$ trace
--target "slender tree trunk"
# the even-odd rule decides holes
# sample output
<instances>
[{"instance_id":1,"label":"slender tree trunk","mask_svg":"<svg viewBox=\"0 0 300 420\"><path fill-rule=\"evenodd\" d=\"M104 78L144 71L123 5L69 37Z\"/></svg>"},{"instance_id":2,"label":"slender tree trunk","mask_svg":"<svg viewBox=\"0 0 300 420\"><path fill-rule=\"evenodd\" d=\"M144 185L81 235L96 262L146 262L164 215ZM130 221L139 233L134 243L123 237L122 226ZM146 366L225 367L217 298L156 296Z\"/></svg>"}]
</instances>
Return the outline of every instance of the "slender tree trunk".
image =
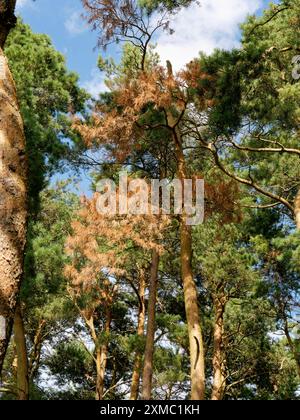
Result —
<instances>
[{"instance_id":1,"label":"slender tree trunk","mask_svg":"<svg viewBox=\"0 0 300 420\"><path fill-rule=\"evenodd\" d=\"M96 400L100 401L103 400L104 388L105 373L107 361L107 348L102 346L96 351L96 369L97 373L96 384Z\"/></svg>"},{"instance_id":2,"label":"slender tree trunk","mask_svg":"<svg viewBox=\"0 0 300 420\"><path fill-rule=\"evenodd\" d=\"M291 352L293 356L297 366L297 371L299 378L300 376L300 353L297 349L296 345L294 342L289 330L288 320L286 316L284 316L284 330L287 341Z\"/></svg>"},{"instance_id":3,"label":"slender tree trunk","mask_svg":"<svg viewBox=\"0 0 300 420\"><path fill-rule=\"evenodd\" d=\"M184 296L189 338L191 371L191 400L205 400L205 369L204 346L198 303L198 296L192 270L192 249L191 228L185 225L185 221L181 221L181 253L182 275L184 290Z\"/></svg>"},{"instance_id":4,"label":"slender tree trunk","mask_svg":"<svg viewBox=\"0 0 300 420\"><path fill-rule=\"evenodd\" d=\"M95 399L99 401L103 400L104 390L104 385L107 362L108 350L108 339L109 338L105 337L105 342L99 346L99 338L96 331L94 323L94 319L93 315L88 319L85 315L83 311L81 313L90 331L92 339L94 343L95 347L95 354L96 376L96 384ZM106 315L105 326L103 331L107 336L110 334L110 330L112 317L112 311L111 300L106 308Z\"/></svg>"},{"instance_id":5,"label":"slender tree trunk","mask_svg":"<svg viewBox=\"0 0 300 420\"><path fill-rule=\"evenodd\" d=\"M186 315L188 328L190 353L191 375L191 400L205 400L205 360L204 345L198 300L198 295L196 285L193 274L192 265L192 231L191 227L187 225L187 218L184 213L181 219L180 229L181 245L181 265ZM178 177L182 182L187 178L187 173L182 145L181 135L178 127L173 129L173 135L176 151L178 170Z\"/></svg>"},{"instance_id":6,"label":"slender tree trunk","mask_svg":"<svg viewBox=\"0 0 300 420\"><path fill-rule=\"evenodd\" d=\"M6 1L0 0L0 270L1 274L0 291L0 374L11 335L14 320L15 312L23 271L24 248L26 240L27 196L26 192L27 164L25 157L25 140L22 119L20 114L15 85L5 57L2 48L9 32L10 24L4 23L8 15L14 16L13 11L8 13L8 5L15 7L15 1Z\"/></svg>"},{"instance_id":7,"label":"slender tree trunk","mask_svg":"<svg viewBox=\"0 0 300 420\"><path fill-rule=\"evenodd\" d=\"M295 215L296 225L298 230L300 230L300 190L299 190L296 197L294 206L295 210L294 209Z\"/></svg>"},{"instance_id":8,"label":"slender tree trunk","mask_svg":"<svg viewBox=\"0 0 300 420\"><path fill-rule=\"evenodd\" d=\"M140 338L144 336L145 318L145 290L146 286L145 275L143 271L140 276L139 299L139 310L137 332L137 336ZM138 347L136 353L133 371L131 389L131 393L130 400L138 400L139 394L140 382L142 363L142 352Z\"/></svg>"},{"instance_id":9,"label":"slender tree trunk","mask_svg":"<svg viewBox=\"0 0 300 420\"><path fill-rule=\"evenodd\" d=\"M224 319L225 305L217 299L215 301L215 315L214 338L213 368L214 371L213 380L212 400L216 401L223 400L226 386L226 380L224 370L225 359L223 342L224 338Z\"/></svg>"},{"instance_id":10,"label":"slender tree trunk","mask_svg":"<svg viewBox=\"0 0 300 420\"><path fill-rule=\"evenodd\" d=\"M45 320L41 320L38 325L34 338L33 348L30 355L29 362L29 379L33 379L35 375L39 368L41 353L43 341L43 335L44 329L46 325L46 321Z\"/></svg>"},{"instance_id":11,"label":"slender tree trunk","mask_svg":"<svg viewBox=\"0 0 300 420\"><path fill-rule=\"evenodd\" d=\"M96 369L97 373L96 386L96 400L100 401L103 400L104 390L104 384L107 364L108 350L108 339L109 338L105 337L105 341L96 351ZM110 334L111 321L112 317L111 307L107 308L105 327L104 331L107 336Z\"/></svg>"},{"instance_id":12,"label":"slender tree trunk","mask_svg":"<svg viewBox=\"0 0 300 420\"><path fill-rule=\"evenodd\" d=\"M18 400L29 400L29 390L28 367L28 363L26 343L25 333L23 319L21 311L20 305L17 306L15 314L14 327L14 339L16 347L17 355L17 380Z\"/></svg>"},{"instance_id":13,"label":"slender tree trunk","mask_svg":"<svg viewBox=\"0 0 300 420\"><path fill-rule=\"evenodd\" d=\"M148 312L147 334L146 339L146 344L144 362L143 378L142 397L143 400L150 400L152 392L153 369L153 365L154 347L155 341L156 321L155 323L156 315L156 311L157 291L158 283L159 255L157 251L153 250L152 258L149 293Z\"/></svg>"}]
</instances>

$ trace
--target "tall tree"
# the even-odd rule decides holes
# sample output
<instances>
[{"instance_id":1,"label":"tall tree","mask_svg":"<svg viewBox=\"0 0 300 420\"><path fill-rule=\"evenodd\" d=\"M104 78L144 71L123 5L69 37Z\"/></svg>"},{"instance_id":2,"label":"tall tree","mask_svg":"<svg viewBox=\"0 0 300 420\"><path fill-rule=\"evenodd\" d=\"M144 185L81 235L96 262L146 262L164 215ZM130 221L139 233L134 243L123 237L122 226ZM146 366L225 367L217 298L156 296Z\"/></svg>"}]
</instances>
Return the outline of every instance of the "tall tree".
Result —
<instances>
[{"instance_id":1,"label":"tall tree","mask_svg":"<svg viewBox=\"0 0 300 420\"><path fill-rule=\"evenodd\" d=\"M297 368L297 372L300 378L300 360L299 337L298 307L299 287L299 263L298 259L299 247L299 232L284 237L278 228L278 236L270 238L260 235L253 238L253 242L261 259L262 281L261 290L267 289L266 297L272 306L275 316L277 328L284 334L290 352L295 362Z\"/></svg>"},{"instance_id":2,"label":"tall tree","mask_svg":"<svg viewBox=\"0 0 300 420\"><path fill-rule=\"evenodd\" d=\"M203 136L198 136L201 146L210 151L216 165L228 176L247 186L252 198L246 205L262 209L278 207L293 220L299 229L299 172L297 163L300 155L299 144L299 82L295 77L295 59L299 53L299 0L290 0L272 4L265 10L262 17L250 17L243 26L242 49L230 52L217 51L210 57L201 56L200 62L203 70L211 76L210 91L215 102L207 116L210 129ZM232 155L232 161L223 158L228 152ZM198 80L198 84L202 86L207 82Z\"/></svg>"},{"instance_id":3,"label":"tall tree","mask_svg":"<svg viewBox=\"0 0 300 420\"><path fill-rule=\"evenodd\" d=\"M69 115L70 111L82 112L87 94L77 86L78 78L76 74L67 71L64 57L54 49L50 40L47 36L33 33L28 25L18 22L15 28L10 32L5 45L5 51L16 85L21 114L23 118L26 141L26 155L28 159L28 205L29 217L36 219L40 208L40 193L55 170L60 170L62 161L71 155L76 155L70 149L74 150L74 146L77 139L72 133ZM25 293L21 299L22 313L27 315L27 303L30 307L34 300L32 290L35 283L35 269L37 265L35 259L35 253L32 249L35 240L33 230L34 222L30 219L27 240L27 244L23 290L32 289L29 293ZM72 144L64 142L67 137L73 140ZM29 370L33 372L33 367L29 362ZM38 320L37 324L45 322L43 320ZM16 129L18 125L13 122ZM19 156L23 159L21 151ZM52 85L55 78L56 84ZM40 352L36 351L36 357ZM20 241L18 246L22 246Z\"/></svg>"},{"instance_id":4,"label":"tall tree","mask_svg":"<svg viewBox=\"0 0 300 420\"><path fill-rule=\"evenodd\" d=\"M148 328L150 332L146 349L145 362L146 369L145 380L143 384L144 388L151 392L151 377L152 373L155 323L155 308L157 289L158 267L160 247L158 239L162 234L167 218L160 220L155 216L144 217L144 216L121 217L110 215L102 215L97 212L97 200L100 194L96 194L92 201L86 200L83 208L79 213L79 220L73 223L73 234L67 242L67 248L71 258L71 264L66 267L66 274L70 281L70 289L76 305L89 330L95 346L95 361L97 369L96 399L102 400L104 395L104 384L108 355L108 347L112 318L113 306L117 298L122 279L126 280L128 267L132 258L132 244L146 252L153 247L153 256L151 270ZM138 327L143 330L143 323ZM138 377L134 386L137 387ZM99 316L99 311L105 312Z\"/></svg>"},{"instance_id":5,"label":"tall tree","mask_svg":"<svg viewBox=\"0 0 300 420\"><path fill-rule=\"evenodd\" d=\"M212 302L213 312L213 342L212 359L213 371L212 400L222 400L225 396L228 379L227 374L228 374L226 349L226 331L227 327L225 318L227 306L235 299L243 298L253 290L256 283L257 277L252 267L255 261L251 257L247 245L243 244L241 232L239 231L238 227L232 224L226 224L220 227L218 218L214 218L202 226L198 227L195 233L195 242L197 246L195 252L195 256L197 271L203 285L207 290Z\"/></svg>"},{"instance_id":6,"label":"tall tree","mask_svg":"<svg viewBox=\"0 0 300 420\"><path fill-rule=\"evenodd\" d=\"M137 292L139 307L138 316L137 335L139 339L143 339L144 337L145 320L146 314L145 300L146 282L145 274L144 270L140 269L140 281L138 293ZM143 354L141 348L141 342L139 341L136 351L133 370L131 388L131 392L130 399L134 401L139 399L139 395L140 381L142 368Z\"/></svg>"},{"instance_id":7,"label":"tall tree","mask_svg":"<svg viewBox=\"0 0 300 420\"><path fill-rule=\"evenodd\" d=\"M157 251L153 249L151 268L149 290L148 315L146 342L144 362L143 379L143 383L142 396L143 400L150 400L152 392L153 368L154 345L156 328L156 307L157 299L158 281L159 259L159 255Z\"/></svg>"},{"instance_id":8,"label":"tall tree","mask_svg":"<svg viewBox=\"0 0 300 420\"><path fill-rule=\"evenodd\" d=\"M17 301L23 274L24 252L26 240L27 200L27 162L25 152L25 140L23 124L13 77L9 69L7 60L3 52L7 36L16 23L15 12L16 0L1 0L0 5L0 122L0 190L1 198L0 211L1 215L0 226L0 264L2 275L0 286L0 371L1 372L8 344L10 339Z\"/></svg>"},{"instance_id":9,"label":"tall tree","mask_svg":"<svg viewBox=\"0 0 300 420\"><path fill-rule=\"evenodd\" d=\"M10 348L16 348L17 352L16 367L17 381L13 380L14 376L10 366L7 362L3 371L3 380L5 384L9 383L18 394L20 399L24 399L24 395L28 395L28 388L27 384L29 379L30 398L34 398L36 392L41 366L43 362L45 345L58 337L65 329L66 325L72 326L76 320L75 311L68 302L66 290L66 280L63 275L63 269L67 259L64 250L65 241L71 230L70 226L72 217L79 203L78 196L67 191L69 183L62 183L55 188L46 190L40 195L41 200L40 209L37 216L29 221L30 240L31 246L27 250L25 262L25 274L15 318L14 335Z\"/></svg>"},{"instance_id":10,"label":"tall tree","mask_svg":"<svg viewBox=\"0 0 300 420\"><path fill-rule=\"evenodd\" d=\"M186 93L186 83L193 71L201 77L201 72L198 67L177 77L173 75L172 66L168 62L168 71L158 66L147 66L148 47L156 31L161 28L168 29L169 25L168 15L164 15L156 24L146 26L148 12L133 1L126 3L125 9L113 1L108 3L84 1L88 13L89 21L99 33L99 45L105 46L108 42L113 42L119 39L133 43L139 52L140 57L136 71L136 78L118 79L113 87L114 108L104 107L97 109L99 114L95 115L93 127L78 125L80 132L90 146L95 142L112 144L114 141L119 160L127 156L132 149L137 149L147 131L164 130L169 139L175 154L177 162L176 173L182 183L189 177L184 154L183 122L190 100L189 93ZM187 224L188 216L184 213L181 219L181 252L182 272L190 345L192 390L191 398L196 400L205 398L205 371L203 338L198 303L197 291L192 270L192 244L191 227ZM114 9L117 19L104 19L105 14ZM201 103L204 108L207 103L204 97ZM128 35L128 31L132 31L132 36ZM124 111L118 112L118 107ZM113 119L117 124L112 125Z\"/></svg>"}]
</instances>

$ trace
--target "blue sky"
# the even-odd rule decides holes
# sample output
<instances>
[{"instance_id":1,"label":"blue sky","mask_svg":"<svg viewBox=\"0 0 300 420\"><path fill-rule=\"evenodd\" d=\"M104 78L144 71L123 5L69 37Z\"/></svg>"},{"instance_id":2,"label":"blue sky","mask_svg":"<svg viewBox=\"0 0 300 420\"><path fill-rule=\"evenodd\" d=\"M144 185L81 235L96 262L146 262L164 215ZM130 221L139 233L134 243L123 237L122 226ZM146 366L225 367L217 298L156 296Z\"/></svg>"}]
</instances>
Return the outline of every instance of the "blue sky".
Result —
<instances>
[{"instance_id":1,"label":"blue sky","mask_svg":"<svg viewBox=\"0 0 300 420\"><path fill-rule=\"evenodd\" d=\"M69 69L78 72L81 78L82 83L89 81L91 78L91 73L96 66L97 58L99 51L94 50L96 43L96 36L86 27L85 23L81 18L82 9L80 0L39 0L35 1L29 0L19 0L18 14L22 16L24 22L29 24L35 32L48 34L51 38L56 48L66 56Z\"/></svg>"},{"instance_id":2,"label":"blue sky","mask_svg":"<svg viewBox=\"0 0 300 420\"><path fill-rule=\"evenodd\" d=\"M175 19L173 26L177 30L172 37L163 33L157 38L158 50L164 63L167 58L173 62L173 66L178 69L195 56L199 50L203 50L208 53L217 47L229 49L238 44L239 38L239 25L249 13L261 13L262 8L269 3L264 0L201 0L202 7L195 5L181 12ZM68 68L80 74L80 83L95 95L104 88L102 77L96 67L97 59L99 52L95 47L97 42L96 33L92 33L81 18L82 9L81 0L18 0L18 14L22 16L23 20L30 25L35 32L49 34L56 48L66 56Z\"/></svg>"}]
</instances>

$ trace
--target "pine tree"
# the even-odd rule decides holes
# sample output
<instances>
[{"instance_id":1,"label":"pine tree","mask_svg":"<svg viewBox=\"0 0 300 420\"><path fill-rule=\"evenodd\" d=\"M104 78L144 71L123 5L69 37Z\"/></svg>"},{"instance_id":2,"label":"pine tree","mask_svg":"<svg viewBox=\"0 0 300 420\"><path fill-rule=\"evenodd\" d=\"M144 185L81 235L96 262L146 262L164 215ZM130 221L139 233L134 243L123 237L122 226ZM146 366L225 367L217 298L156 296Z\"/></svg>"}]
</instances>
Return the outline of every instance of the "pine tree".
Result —
<instances>
[{"instance_id":1,"label":"pine tree","mask_svg":"<svg viewBox=\"0 0 300 420\"><path fill-rule=\"evenodd\" d=\"M2 370L4 359L11 335L19 291L23 274L24 253L26 238L27 203L27 160L25 154L25 140L23 124L13 77L9 69L7 60L3 51L8 34L15 25L16 21L15 13L16 0L1 0L0 5L0 118L0 171L1 175L0 192L1 196L0 213L0 264L2 275L0 290L0 373Z\"/></svg>"}]
</instances>

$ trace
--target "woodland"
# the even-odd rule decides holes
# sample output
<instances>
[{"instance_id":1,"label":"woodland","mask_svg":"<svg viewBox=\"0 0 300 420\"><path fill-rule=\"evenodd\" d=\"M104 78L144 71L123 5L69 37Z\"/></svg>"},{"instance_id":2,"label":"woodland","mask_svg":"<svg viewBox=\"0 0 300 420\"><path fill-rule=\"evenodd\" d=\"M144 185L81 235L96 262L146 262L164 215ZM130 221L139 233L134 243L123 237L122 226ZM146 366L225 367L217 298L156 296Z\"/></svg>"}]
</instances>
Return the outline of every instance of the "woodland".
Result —
<instances>
[{"instance_id":1,"label":"woodland","mask_svg":"<svg viewBox=\"0 0 300 420\"><path fill-rule=\"evenodd\" d=\"M298 400L300 395L300 87L300 0L282 0L271 4L258 16L250 16L241 24L241 43L233 50L215 50L211 55L195 50L194 59L179 71L174 70L171 55L167 63L162 63L156 49L156 36L161 32L171 37L176 30L172 25L172 17L195 2L191 0L82 0L82 20L94 34L99 54L98 68L105 76L107 89L94 98L80 86L78 75L68 69L64 55L57 51L48 35L36 33L16 15L16 0L0 0L0 400ZM101 214L97 211L97 181L108 178L117 181L121 171L127 171L129 179L180 179L203 179L205 183L205 219L203 224L188 226L184 212L180 215L123 215ZM71 175L89 173L91 195L79 195ZM120 61L102 54L112 46L120 51Z\"/></svg>"}]
</instances>

